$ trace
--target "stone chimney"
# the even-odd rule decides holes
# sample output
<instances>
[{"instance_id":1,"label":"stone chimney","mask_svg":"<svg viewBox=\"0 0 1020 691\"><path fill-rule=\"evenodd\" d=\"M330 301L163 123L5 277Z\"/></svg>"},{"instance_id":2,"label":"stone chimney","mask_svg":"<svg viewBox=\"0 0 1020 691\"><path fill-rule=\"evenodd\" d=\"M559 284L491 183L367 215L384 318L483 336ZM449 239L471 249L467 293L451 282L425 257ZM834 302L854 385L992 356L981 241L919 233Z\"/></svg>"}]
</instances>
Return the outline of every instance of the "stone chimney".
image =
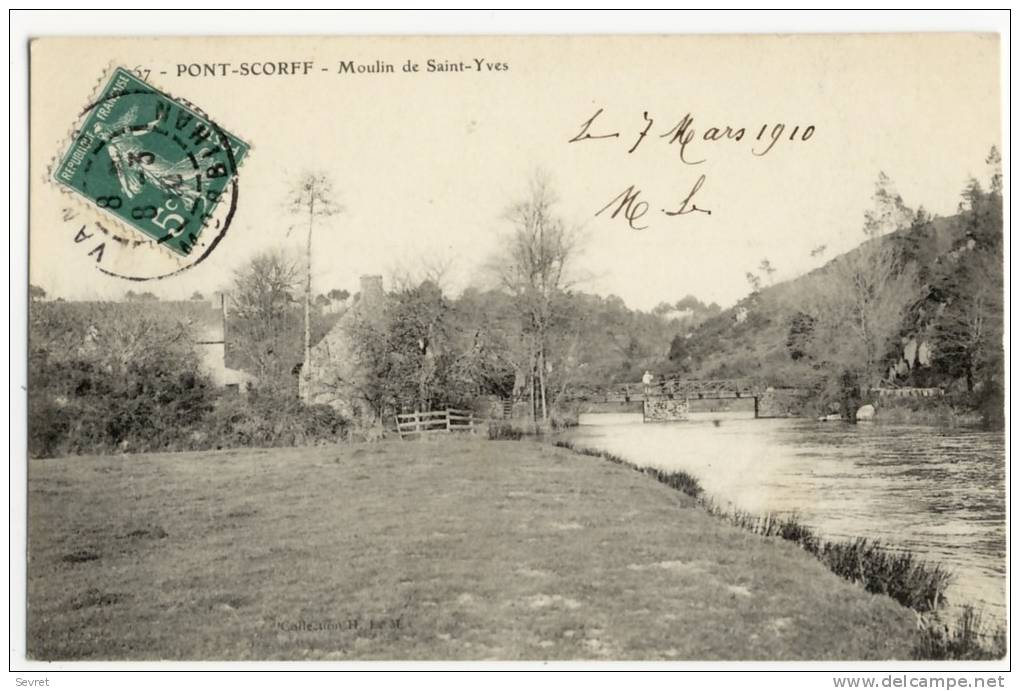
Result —
<instances>
[{"instance_id":1,"label":"stone chimney","mask_svg":"<svg viewBox=\"0 0 1020 691\"><path fill-rule=\"evenodd\" d=\"M381 275L364 275L360 277L360 302L362 310L377 311L382 310L384 301L383 280Z\"/></svg>"}]
</instances>

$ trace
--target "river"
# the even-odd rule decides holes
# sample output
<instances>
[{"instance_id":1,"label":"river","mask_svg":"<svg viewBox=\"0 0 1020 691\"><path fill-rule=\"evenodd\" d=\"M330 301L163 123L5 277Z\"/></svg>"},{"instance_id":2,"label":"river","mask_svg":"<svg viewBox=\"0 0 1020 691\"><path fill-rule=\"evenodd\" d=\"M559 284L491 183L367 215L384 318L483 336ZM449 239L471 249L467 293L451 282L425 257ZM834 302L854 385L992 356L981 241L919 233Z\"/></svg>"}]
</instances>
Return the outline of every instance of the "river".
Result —
<instances>
[{"instance_id":1,"label":"river","mask_svg":"<svg viewBox=\"0 0 1020 691\"><path fill-rule=\"evenodd\" d=\"M1005 470L1004 436L999 433L922 426L862 424L786 419L750 419L747 413L693 413L691 421L643 424L641 414L582 414L579 426L566 435L577 444L610 451L635 463L667 469L683 469L698 477L707 494L720 504L759 513L794 513L825 538L869 537L941 563L956 575L946 595L950 605L972 604L986 617L1005 621L1006 547Z\"/></svg>"}]
</instances>

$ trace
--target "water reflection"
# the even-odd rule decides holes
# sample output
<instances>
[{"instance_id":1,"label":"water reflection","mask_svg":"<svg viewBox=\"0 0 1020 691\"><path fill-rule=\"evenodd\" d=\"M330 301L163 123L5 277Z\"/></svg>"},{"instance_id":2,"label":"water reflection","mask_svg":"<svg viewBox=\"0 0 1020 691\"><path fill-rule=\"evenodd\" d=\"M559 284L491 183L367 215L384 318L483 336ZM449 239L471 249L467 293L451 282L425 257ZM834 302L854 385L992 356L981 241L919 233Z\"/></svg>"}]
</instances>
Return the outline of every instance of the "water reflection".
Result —
<instances>
[{"instance_id":1,"label":"water reflection","mask_svg":"<svg viewBox=\"0 0 1020 691\"><path fill-rule=\"evenodd\" d=\"M1005 618L1005 443L1002 434L965 430L943 430L926 426L851 425L800 420L753 420L745 413L695 413L688 422L642 424L642 415L584 415L569 437L578 443L611 451L637 463L692 472L718 503L755 512L794 512L826 538L870 537L939 561L957 575L947 595L951 603L972 603L996 618Z\"/></svg>"}]
</instances>

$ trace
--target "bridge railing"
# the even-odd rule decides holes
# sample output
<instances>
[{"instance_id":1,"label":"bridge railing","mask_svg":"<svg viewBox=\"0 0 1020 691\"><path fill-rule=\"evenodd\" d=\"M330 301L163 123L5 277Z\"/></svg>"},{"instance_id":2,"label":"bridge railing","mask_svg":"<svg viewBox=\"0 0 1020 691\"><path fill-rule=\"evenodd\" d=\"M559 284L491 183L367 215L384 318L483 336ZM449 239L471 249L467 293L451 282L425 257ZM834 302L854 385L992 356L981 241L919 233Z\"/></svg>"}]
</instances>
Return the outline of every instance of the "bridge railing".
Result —
<instances>
[{"instance_id":1,"label":"bridge railing","mask_svg":"<svg viewBox=\"0 0 1020 691\"><path fill-rule=\"evenodd\" d=\"M748 378L720 379L690 379L677 376L668 376L656 380L646 387L642 382L627 382L605 387L589 387L576 389L568 394L568 399L592 402L642 402L645 398L645 390L651 396L657 398L729 398L760 397L770 390L810 390L818 388L821 382L802 381L794 386L775 385L765 381Z\"/></svg>"},{"instance_id":2,"label":"bridge railing","mask_svg":"<svg viewBox=\"0 0 1020 691\"><path fill-rule=\"evenodd\" d=\"M640 382L618 384L611 387L576 391L572 398L582 400L612 402L643 401L646 394L656 397L665 397L706 398L719 397L730 398L759 395L767 389L766 385L750 380L739 379L727 380L693 380L674 378L656 380L647 386Z\"/></svg>"}]
</instances>

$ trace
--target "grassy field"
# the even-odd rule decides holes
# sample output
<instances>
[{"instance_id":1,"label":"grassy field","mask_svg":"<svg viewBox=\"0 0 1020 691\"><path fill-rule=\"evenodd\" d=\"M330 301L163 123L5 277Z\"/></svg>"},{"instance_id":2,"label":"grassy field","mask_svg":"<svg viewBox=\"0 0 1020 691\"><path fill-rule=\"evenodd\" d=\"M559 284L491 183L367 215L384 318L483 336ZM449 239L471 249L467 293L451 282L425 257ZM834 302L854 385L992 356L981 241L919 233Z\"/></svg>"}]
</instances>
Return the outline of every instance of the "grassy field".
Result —
<instances>
[{"instance_id":1,"label":"grassy field","mask_svg":"<svg viewBox=\"0 0 1020 691\"><path fill-rule=\"evenodd\" d=\"M353 446L30 460L29 472L28 652L35 659L859 659L909 658L915 620L909 609L843 581L793 544L755 536L710 516L689 497L627 468L544 444L466 439Z\"/></svg>"}]
</instances>

